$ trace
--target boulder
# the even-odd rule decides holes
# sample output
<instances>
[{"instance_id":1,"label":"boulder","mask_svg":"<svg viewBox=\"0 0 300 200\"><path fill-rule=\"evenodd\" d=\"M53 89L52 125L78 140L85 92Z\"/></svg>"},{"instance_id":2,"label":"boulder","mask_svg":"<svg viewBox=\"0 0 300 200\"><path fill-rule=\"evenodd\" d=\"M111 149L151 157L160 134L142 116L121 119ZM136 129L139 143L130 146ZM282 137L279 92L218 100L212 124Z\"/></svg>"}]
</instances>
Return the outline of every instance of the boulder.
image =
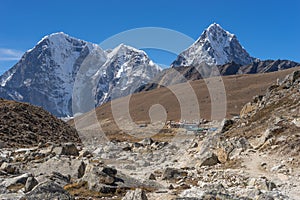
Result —
<instances>
[{"instance_id":1,"label":"boulder","mask_svg":"<svg viewBox=\"0 0 300 200\"><path fill-rule=\"evenodd\" d=\"M78 172L77 176L78 178L82 178L85 172L86 166L86 165L82 160L78 168Z\"/></svg>"},{"instance_id":2,"label":"boulder","mask_svg":"<svg viewBox=\"0 0 300 200\"><path fill-rule=\"evenodd\" d=\"M46 199L50 199L69 200L73 200L74 198L65 190L62 187L57 184L53 182L45 182L40 184L35 187L31 191L27 193L25 199L28 200Z\"/></svg>"},{"instance_id":3,"label":"boulder","mask_svg":"<svg viewBox=\"0 0 300 200\"><path fill-rule=\"evenodd\" d=\"M124 200L148 200L148 199L144 190L140 189L135 189L137 190L132 190L127 192L126 195L121 199Z\"/></svg>"},{"instance_id":4,"label":"boulder","mask_svg":"<svg viewBox=\"0 0 300 200\"><path fill-rule=\"evenodd\" d=\"M234 121L230 119L223 119L222 123L221 121L221 125L222 129L221 127L221 133L223 133L227 131L231 128L234 123Z\"/></svg>"},{"instance_id":5,"label":"boulder","mask_svg":"<svg viewBox=\"0 0 300 200\"><path fill-rule=\"evenodd\" d=\"M82 176L82 180L87 182L89 190L91 190L103 193L113 193L116 191L116 187L115 182L118 179L114 176L117 174L117 170L100 164L88 164L86 167L85 173L83 177Z\"/></svg>"},{"instance_id":6,"label":"boulder","mask_svg":"<svg viewBox=\"0 0 300 200\"><path fill-rule=\"evenodd\" d=\"M1 185L7 188L14 185L18 184L25 185L26 181L27 181L28 177L32 177L32 174L26 173L27 174L23 174L19 176L11 178L8 178L3 181L2 181L0 185Z\"/></svg>"},{"instance_id":7,"label":"boulder","mask_svg":"<svg viewBox=\"0 0 300 200\"><path fill-rule=\"evenodd\" d=\"M75 144L73 143L66 143L64 144L60 147L56 147L53 149L53 153L54 151L56 155L61 155L74 156L78 156L79 154L79 152Z\"/></svg>"},{"instance_id":8,"label":"boulder","mask_svg":"<svg viewBox=\"0 0 300 200\"><path fill-rule=\"evenodd\" d=\"M105 166L104 168L103 166L102 172L103 172L108 175L111 176L115 176L117 174L117 170L113 168Z\"/></svg>"},{"instance_id":9,"label":"boulder","mask_svg":"<svg viewBox=\"0 0 300 200\"><path fill-rule=\"evenodd\" d=\"M64 175L65 176L69 176L70 174L71 178L72 178L76 179L83 176L85 169L85 164L83 160L79 159L71 159L67 157L63 157L57 158L56 156L47 160L46 162L42 163L35 168L31 169L31 173L38 174L42 174L50 176L52 176L53 172L57 172Z\"/></svg>"},{"instance_id":10,"label":"boulder","mask_svg":"<svg viewBox=\"0 0 300 200\"><path fill-rule=\"evenodd\" d=\"M204 166L212 166L217 164L220 163L220 162L217 155L215 153L211 152L207 152L203 154L202 154L200 158L199 159L198 165L199 167Z\"/></svg>"},{"instance_id":11,"label":"boulder","mask_svg":"<svg viewBox=\"0 0 300 200\"><path fill-rule=\"evenodd\" d=\"M187 172L184 171L180 169L170 168L166 168L163 172L162 176L162 180L176 180L187 176Z\"/></svg>"}]
</instances>

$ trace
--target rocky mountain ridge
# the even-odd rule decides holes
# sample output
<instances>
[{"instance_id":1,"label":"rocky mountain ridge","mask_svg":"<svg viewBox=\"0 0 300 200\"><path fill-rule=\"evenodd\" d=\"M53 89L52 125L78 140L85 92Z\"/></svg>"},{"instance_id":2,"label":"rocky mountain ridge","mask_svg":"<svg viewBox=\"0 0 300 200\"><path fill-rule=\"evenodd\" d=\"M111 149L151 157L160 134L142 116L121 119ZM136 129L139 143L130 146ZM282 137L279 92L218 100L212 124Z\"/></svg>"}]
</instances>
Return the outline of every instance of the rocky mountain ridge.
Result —
<instances>
[{"instance_id":1,"label":"rocky mountain ridge","mask_svg":"<svg viewBox=\"0 0 300 200\"><path fill-rule=\"evenodd\" d=\"M155 89L155 88L164 87L185 82L198 80L211 77L218 76L226 76L244 74L253 74L266 73L278 71L287 69L294 68L300 65L299 63L287 60L267 60L265 61L254 61L253 63L246 65L237 64L233 62L222 65L218 65L213 68L206 63L202 63L197 66L181 66L163 70L159 75L154 78L152 82L138 89L138 91L147 91Z\"/></svg>"}]
</instances>

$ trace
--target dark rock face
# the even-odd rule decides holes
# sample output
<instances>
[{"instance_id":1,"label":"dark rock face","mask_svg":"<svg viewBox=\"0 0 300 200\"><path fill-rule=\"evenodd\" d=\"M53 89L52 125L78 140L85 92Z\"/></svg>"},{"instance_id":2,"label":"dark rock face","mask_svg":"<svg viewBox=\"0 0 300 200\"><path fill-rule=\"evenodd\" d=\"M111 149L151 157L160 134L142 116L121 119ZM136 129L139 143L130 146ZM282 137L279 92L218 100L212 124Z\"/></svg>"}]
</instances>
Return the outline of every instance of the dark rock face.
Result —
<instances>
[{"instance_id":1,"label":"dark rock face","mask_svg":"<svg viewBox=\"0 0 300 200\"><path fill-rule=\"evenodd\" d=\"M45 38L34 47L31 51L27 51L16 65L0 77L1 87L0 93L1 97L30 103L44 108L53 114L59 116L63 114L68 115L72 115L69 112L65 113L71 105L68 98L69 94L72 89L70 82L74 77L82 61L89 53L88 43L83 41L68 37L61 33ZM72 64L66 70L61 68ZM58 109L59 106L63 108ZM62 96L66 96L63 99Z\"/></svg>"},{"instance_id":2,"label":"dark rock face","mask_svg":"<svg viewBox=\"0 0 300 200\"><path fill-rule=\"evenodd\" d=\"M264 73L278 71L291 68L298 66L299 66L299 63L287 60L268 60L264 61L258 61L254 62L251 64L243 66L240 67L238 73L241 74L247 74Z\"/></svg>"}]
</instances>

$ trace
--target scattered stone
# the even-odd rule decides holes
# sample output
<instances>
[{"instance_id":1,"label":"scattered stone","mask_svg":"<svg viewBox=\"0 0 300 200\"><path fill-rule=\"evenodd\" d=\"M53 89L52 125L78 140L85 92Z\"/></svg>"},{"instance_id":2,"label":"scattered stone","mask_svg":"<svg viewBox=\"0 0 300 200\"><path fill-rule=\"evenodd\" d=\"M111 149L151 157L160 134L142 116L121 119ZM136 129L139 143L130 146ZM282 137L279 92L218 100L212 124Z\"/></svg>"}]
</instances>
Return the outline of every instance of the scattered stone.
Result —
<instances>
[{"instance_id":1,"label":"scattered stone","mask_svg":"<svg viewBox=\"0 0 300 200\"><path fill-rule=\"evenodd\" d=\"M270 171L273 172L277 171L283 168L284 167L286 166L282 164L278 165L275 165L277 166L272 167Z\"/></svg>"},{"instance_id":2,"label":"scattered stone","mask_svg":"<svg viewBox=\"0 0 300 200\"><path fill-rule=\"evenodd\" d=\"M156 178L154 174L152 173L150 173L148 177L149 180L156 180Z\"/></svg>"},{"instance_id":3,"label":"scattered stone","mask_svg":"<svg viewBox=\"0 0 300 200\"><path fill-rule=\"evenodd\" d=\"M7 173L12 174L17 174L19 173L19 169L16 165L5 162L3 162L0 168L0 170L1 170Z\"/></svg>"},{"instance_id":4,"label":"scattered stone","mask_svg":"<svg viewBox=\"0 0 300 200\"><path fill-rule=\"evenodd\" d=\"M255 186L256 188L256 189L268 191L272 191L275 187L276 189L276 184L264 177L261 177L257 179L255 178L251 178L248 183L249 186Z\"/></svg>"},{"instance_id":5,"label":"scattered stone","mask_svg":"<svg viewBox=\"0 0 300 200\"><path fill-rule=\"evenodd\" d=\"M150 138L146 138L144 139L140 142L143 146L149 146L155 142Z\"/></svg>"},{"instance_id":6,"label":"scattered stone","mask_svg":"<svg viewBox=\"0 0 300 200\"><path fill-rule=\"evenodd\" d=\"M82 151L82 157L90 158L93 157L92 153L90 151L86 150L84 151Z\"/></svg>"},{"instance_id":7,"label":"scattered stone","mask_svg":"<svg viewBox=\"0 0 300 200\"><path fill-rule=\"evenodd\" d=\"M190 148L194 148L198 147L198 143L196 142L192 143L192 144Z\"/></svg>"},{"instance_id":8,"label":"scattered stone","mask_svg":"<svg viewBox=\"0 0 300 200\"><path fill-rule=\"evenodd\" d=\"M122 150L125 151L131 151L133 149L129 146L124 147Z\"/></svg>"},{"instance_id":9,"label":"scattered stone","mask_svg":"<svg viewBox=\"0 0 300 200\"><path fill-rule=\"evenodd\" d=\"M144 146L140 143L136 142L135 143L134 142L132 146L135 148L139 148Z\"/></svg>"},{"instance_id":10,"label":"scattered stone","mask_svg":"<svg viewBox=\"0 0 300 200\"><path fill-rule=\"evenodd\" d=\"M168 189L173 190L174 188L174 187L171 183L168 188Z\"/></svg>"},{"instance_id":11,"label":"scattered stone","mask_svg":"<svg viewBox=\"0 0 300 200\"><path fill-rule=\"evenodd\" d=\"M295 120L294 118L292 122L298 127L300 127L300 118L295 118Z\"/></svg>"},{"instance_id":12,"label":"scattered stone","mask_svg":"<svg viewBox=\"0 0 300 200\"><path fill-rule=\"evenodd\" d=\"M28 177L26 181L26 182L25 186L24 191L27 192L31 191L37 184L38 186L38 181L33 177Z\"/></svg>"}]
</instances>

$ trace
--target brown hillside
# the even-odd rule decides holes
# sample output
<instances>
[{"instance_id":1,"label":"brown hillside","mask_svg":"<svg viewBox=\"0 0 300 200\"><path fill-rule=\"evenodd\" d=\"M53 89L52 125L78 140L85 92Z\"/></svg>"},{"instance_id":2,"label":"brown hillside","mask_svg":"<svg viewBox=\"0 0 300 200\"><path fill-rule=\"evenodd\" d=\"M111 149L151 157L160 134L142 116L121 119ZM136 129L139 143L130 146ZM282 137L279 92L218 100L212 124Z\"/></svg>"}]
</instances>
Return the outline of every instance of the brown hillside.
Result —
<instances>
[{"instance_id":1,"label":"brown hillside","mask_svg":"<svg viewBox=\"0 0 300 200\"><path fill-rule=\"evenodd\" d=\"M48 142L56 143L58 144L64 142L80 142L77 132L74 128L70 126L66 123L58 119L52 115L48 112L39 107L24 103L0 99L0 147L28 147L35 146L39 144L44 144Z\"/></svg>"}]
</instances>

